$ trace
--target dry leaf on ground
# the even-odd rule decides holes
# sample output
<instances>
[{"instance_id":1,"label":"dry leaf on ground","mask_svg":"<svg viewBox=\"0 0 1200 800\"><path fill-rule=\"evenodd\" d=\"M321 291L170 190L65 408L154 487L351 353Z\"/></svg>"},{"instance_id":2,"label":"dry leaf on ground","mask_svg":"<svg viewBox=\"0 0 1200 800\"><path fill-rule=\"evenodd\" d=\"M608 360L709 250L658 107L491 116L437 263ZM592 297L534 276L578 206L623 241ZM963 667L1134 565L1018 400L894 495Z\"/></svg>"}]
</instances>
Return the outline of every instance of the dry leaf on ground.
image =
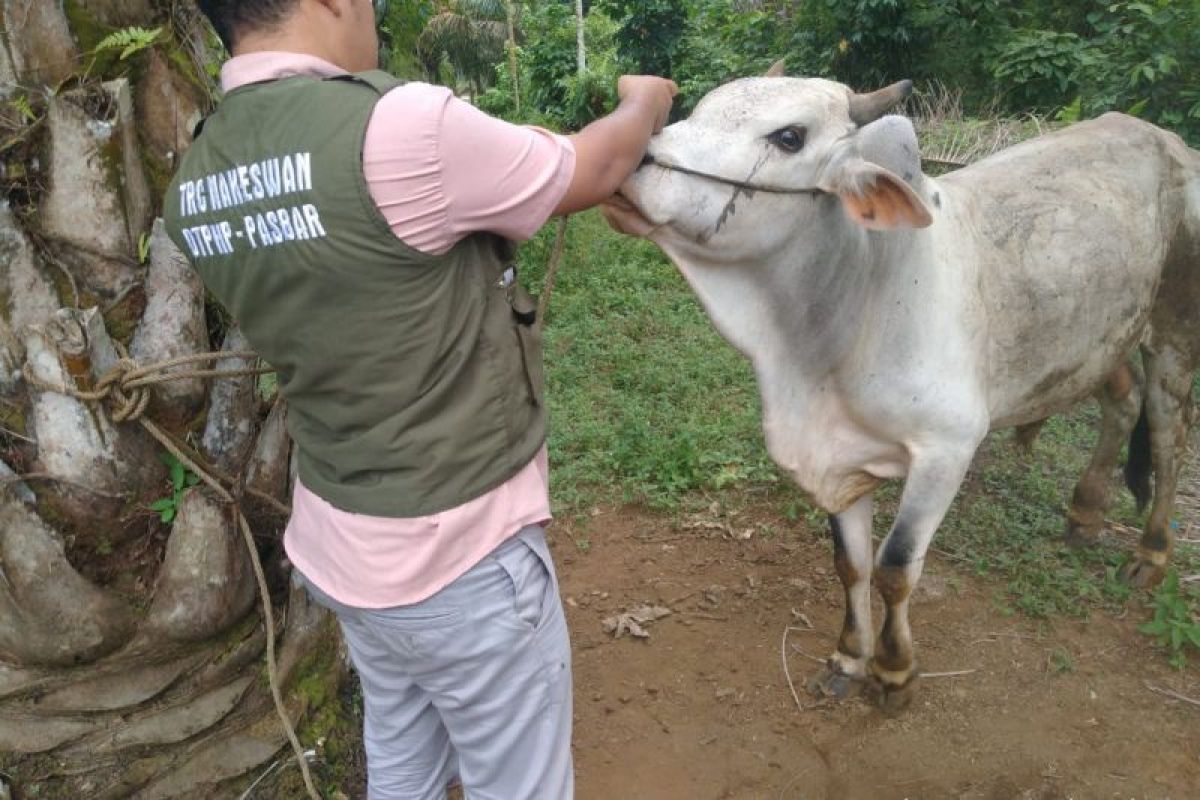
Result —
<instances>
[{"instance_id":1,"label":"dry leaf on ground","mask_svg":"<svg viewBox=\"0 0 1200 800\"><path fill-rule=\"evenodd\" d=\"M636 638L648 638L650 634L643 626L669 615L672 613L671 609L661 606L642 605L616 615L605 618L602 622L603 630L618 639L627 633Z\"/></svg>"}]
</instances>

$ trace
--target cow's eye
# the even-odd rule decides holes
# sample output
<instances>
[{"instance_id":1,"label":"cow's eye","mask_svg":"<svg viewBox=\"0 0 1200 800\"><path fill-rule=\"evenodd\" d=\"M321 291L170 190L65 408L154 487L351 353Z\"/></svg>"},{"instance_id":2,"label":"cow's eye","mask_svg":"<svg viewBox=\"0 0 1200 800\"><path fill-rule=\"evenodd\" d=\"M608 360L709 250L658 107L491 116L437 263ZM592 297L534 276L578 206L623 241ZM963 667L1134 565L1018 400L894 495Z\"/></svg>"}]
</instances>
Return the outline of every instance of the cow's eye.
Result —
<instances>
[{"instance_id":1,"label":"cow's eye","mask_svg":"<svg viewBox=\"0 0 1200 800\"><path fill-rule=\"evenodd\" d=\"M798 126L790 126L771 133L767 140L775 146L788 153L797 153L804 147L806 136L806 129Z\"/></svg>"}]
</instances>

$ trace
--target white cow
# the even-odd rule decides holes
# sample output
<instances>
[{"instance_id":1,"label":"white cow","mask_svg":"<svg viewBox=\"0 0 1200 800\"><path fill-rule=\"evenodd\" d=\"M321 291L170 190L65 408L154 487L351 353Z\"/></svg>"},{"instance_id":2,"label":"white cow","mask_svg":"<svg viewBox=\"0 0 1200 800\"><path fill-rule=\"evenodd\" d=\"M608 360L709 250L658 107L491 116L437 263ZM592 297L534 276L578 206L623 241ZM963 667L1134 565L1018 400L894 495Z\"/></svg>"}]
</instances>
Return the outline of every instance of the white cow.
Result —
<instances>
[{"instance_id":1,"label":"white cow","mask_svg":"<svg viewBox=\"0 0 1200 800\"><path fill-rule=\"evenodd\" d=\"M937 180L922 174L915 132L907 119L881 115L911 89L907 82L863 96L836 82L771 76L734 81L705 96L689 119L670 126L653 140L647 160L606 211L615 228L655 241L681 270L722 335L753 361L762 396L765 436L771 455L831 516L836 568L846 590L846 617L840 640L817 687L838 696L865 681L876 687L885 709L905 706L916 674L906 606L931 540L954 497L979 444L991 428L1035 423L1095 392L1104 406L1104 428L1092 465L1077 487L1070 514L1076 534L1096 531L1108 501L1108 474L1143 410L1134 463L1146 447L1156 476L1154 505L1128 577L1141 586L1160 579L1172 548L1170 517L1189 416L1192 377L1200 360L1200 157L1176 136L1128 116L1113 114L1035 139ZM902 501L890 532L872 559L872 492L883 479L904 478ZM887 609L877 643L871 621L871 574ZM1145 369L1145 404L1127 356L1141 344Z\"/></svg>"}]
</instances>

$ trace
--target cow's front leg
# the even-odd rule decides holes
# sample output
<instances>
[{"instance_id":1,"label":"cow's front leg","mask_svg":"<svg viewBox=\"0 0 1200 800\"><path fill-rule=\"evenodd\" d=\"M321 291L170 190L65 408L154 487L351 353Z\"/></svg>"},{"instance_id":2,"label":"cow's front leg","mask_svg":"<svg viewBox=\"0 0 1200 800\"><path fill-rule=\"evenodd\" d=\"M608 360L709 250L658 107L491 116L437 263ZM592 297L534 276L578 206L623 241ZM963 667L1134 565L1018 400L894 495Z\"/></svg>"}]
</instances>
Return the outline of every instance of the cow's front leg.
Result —
<instances>
[{"instance_id":1,"label":"cow's front leg","mask_svg":"<svg viewBox=\"0 0 1200 800\"><path fill-rule=\"evenodd\" d=\"M975 448L973 444L969 451L938 452L930 455L914 456L893 527L879 547L874 574L874 583L885 605L885 617L871 664L871 674L881 708L893 713L905 708L911 700L918 674L908 616L909 598L920 577L928 548L964 477Z\"/></svg>"},{"instance_id":2,"label":"cow's front leg","mask_svg":"<svg viewBox=\"0 0 1200 800\"><path fill-rule=\"evenodd\" d=\"M826 668L809 681L808 688L811 693L840 699L859 693L868 675L868 665L873 653L874 633L872 623L870 584L872 565L872 544L871 539L873 504L869 493L845 511L829 517L833 546L835 569L843 585L845 596L845 613L842 631L835 650L828 660Z\"/></svg>"}]
</instances>

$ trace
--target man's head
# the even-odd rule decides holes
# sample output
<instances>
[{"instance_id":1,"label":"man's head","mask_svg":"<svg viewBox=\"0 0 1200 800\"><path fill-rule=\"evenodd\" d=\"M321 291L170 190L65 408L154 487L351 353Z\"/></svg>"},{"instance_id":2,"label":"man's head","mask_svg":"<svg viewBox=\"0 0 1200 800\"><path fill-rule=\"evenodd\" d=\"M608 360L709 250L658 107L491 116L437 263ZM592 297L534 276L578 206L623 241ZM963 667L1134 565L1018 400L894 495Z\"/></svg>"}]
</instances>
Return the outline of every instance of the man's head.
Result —
<instances>
[{"instance_id":1,"label":"man's head","mask_svg":"<svg viewBox=\"0 0 1200 800\"><path fill-rule=\"evenodd\" d=\"M235 55L262 50L279 50L308 53L325 59L350 71L368 70L378 66L378 42L376 30L376 12L387 5L381 0L251 0L197 0L198 6L209 20L229 51Z\"/></svg>"}]
</instances>

